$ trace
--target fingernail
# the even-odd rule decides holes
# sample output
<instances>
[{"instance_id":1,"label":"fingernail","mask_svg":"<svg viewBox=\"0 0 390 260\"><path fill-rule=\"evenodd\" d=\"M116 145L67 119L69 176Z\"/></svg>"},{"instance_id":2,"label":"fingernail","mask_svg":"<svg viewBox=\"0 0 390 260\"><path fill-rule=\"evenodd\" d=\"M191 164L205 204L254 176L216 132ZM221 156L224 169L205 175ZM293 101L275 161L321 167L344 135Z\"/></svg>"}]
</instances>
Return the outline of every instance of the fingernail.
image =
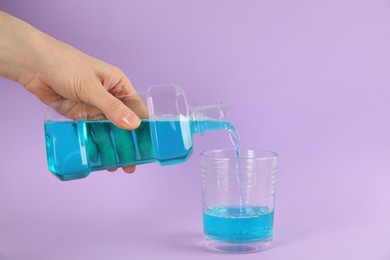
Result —
<instances>
[{"instance_id":1,"label":"fingernail","mask_svg":"<svg viewBox=\"0 0 390 260\"><path fill-rule=\"evenodd\" d=\"M130 113L121 118L125 127L130 129L135 129L140 125L140 121L138 117L137 117L133 114Z\"/></svg>"}]
</instances>

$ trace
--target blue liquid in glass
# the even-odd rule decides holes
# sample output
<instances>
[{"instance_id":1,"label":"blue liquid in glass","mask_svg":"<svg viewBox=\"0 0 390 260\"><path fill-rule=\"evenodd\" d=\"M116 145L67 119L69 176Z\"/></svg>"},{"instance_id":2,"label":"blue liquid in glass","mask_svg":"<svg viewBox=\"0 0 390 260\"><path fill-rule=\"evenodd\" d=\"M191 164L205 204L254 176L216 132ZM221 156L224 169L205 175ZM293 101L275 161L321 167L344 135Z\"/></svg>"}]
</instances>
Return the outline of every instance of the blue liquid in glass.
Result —
<instances>
[{"instance_id":1,"label":"blue liquid in glass","mask_svg":"<svg viewBox=\"0 0 390 260\"><path fill-rule=\"evenodd\" d=\"M192 135L197 132L194 127L200 124L193 122L189 123L178 120L153 120L143 119L139 128L131 131L122 129L117 127L107 120L53 122L49 121L45 122L46 145L49 170L62 180L71 180L87 177L91 171L155 162L163 165L168 165L186 161L192 153ZM222 129L229 129L230 122L206 120L202 122L203 131Z\"/></svg>"},{"instance_id":2,"label":"blue liquid in glass","mask_svg":"<svg viewBox=\"0 0 390 260\"><path fill-rule=\"evenodd\" d=\"M246 205L244 209L241 209L239 205L235 206L217 206L209 209L203 213L204 229L206 236L214 240L230 243L248 243L260 241L272 238L273 217L273 213L266 207Z\"/></svg>"}]
</instances>

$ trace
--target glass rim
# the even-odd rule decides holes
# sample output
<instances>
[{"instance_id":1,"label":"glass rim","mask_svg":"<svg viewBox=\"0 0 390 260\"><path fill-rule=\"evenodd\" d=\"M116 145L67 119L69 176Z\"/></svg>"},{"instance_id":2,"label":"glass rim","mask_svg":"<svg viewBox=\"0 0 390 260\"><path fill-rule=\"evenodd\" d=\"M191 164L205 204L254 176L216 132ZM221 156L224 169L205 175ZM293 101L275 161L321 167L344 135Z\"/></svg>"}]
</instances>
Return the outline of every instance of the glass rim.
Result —
<instances>
[{"instance_id":1,"label":"glass rim","mask_svg":"<svg viewBox=\"0 0 390 260\"><path fill-rule=\"evenodd\" d=\"M278 154L277 153L269 150L259 149L249 149L244 148L239 150L240 154L238 160L262 160L275 158L275 160L278 156ZM200 153L201 158L205 158L217 160L237 160L236 154L236 150L232 148L228 149L213 149L204 151ZM248 151L251 151L255 154L252 156L248 156ZM245 154L242 153L245 152Z\"/></svg>"}]
</instances>

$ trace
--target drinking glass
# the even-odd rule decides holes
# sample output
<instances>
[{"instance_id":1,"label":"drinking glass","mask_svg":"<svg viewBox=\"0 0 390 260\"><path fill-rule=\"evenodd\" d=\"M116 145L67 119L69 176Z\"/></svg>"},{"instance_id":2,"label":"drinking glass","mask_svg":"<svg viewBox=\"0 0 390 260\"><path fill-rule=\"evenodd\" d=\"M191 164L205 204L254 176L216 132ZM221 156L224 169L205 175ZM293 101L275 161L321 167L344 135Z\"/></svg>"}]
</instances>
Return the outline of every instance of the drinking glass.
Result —
<instances>
[{"instance_id":1,"label":"drinking glass","mask_svg":"<svg viewBox=\"0 0 390 260\"><path fill-rule=\"evenodd\" d=\"M216 251L230 253L249 253L261 251L269 247L272 242L275 192L275 182L277 154L270 151L245 149L245 150L226 149L224 150L211 150L201 153L201 165L204 235L203 243L206 248Z\"/></svg>"}]
</instances>

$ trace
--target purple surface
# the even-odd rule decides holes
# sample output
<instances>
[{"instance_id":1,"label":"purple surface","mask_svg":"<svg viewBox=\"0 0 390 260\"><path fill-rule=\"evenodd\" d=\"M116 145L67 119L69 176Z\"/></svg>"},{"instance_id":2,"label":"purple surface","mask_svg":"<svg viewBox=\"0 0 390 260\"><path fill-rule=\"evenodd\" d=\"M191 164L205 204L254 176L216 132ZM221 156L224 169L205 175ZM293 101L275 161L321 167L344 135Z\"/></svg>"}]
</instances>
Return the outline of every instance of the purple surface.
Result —
<instances>
[{"instance_id":1,"label":"purple surface","mask_svg":"<svg viewBox=\"0 0 390 260\"><path fill-rule=\"evenodd\" d=\"M83 180L63 183L50 174L46 166L43 127L43 105L15 83L0 78L0 259L14 260L123 259L337 259L390 259L390 28L390 2L386 0L362 0L228 1L224 0L172 1L126 1L122 0L98 1L1 0L0 7L60 39L88 53L118 66L127 73L138 90L143 91L150 85L172 82L184 87L190 104L208 104L222 100L229 105L231 118L241 134L242 146L274 150L280 154L277 181L274 246L270 250L250 255L225 255L207 252L200 247L202 232L199 152L206 149L231 147L227 134L215 133L195 138L195 152L188 163L164 168L154 164L139 167L136 174L98 172Z\"/></svg>"}]
</instances>

